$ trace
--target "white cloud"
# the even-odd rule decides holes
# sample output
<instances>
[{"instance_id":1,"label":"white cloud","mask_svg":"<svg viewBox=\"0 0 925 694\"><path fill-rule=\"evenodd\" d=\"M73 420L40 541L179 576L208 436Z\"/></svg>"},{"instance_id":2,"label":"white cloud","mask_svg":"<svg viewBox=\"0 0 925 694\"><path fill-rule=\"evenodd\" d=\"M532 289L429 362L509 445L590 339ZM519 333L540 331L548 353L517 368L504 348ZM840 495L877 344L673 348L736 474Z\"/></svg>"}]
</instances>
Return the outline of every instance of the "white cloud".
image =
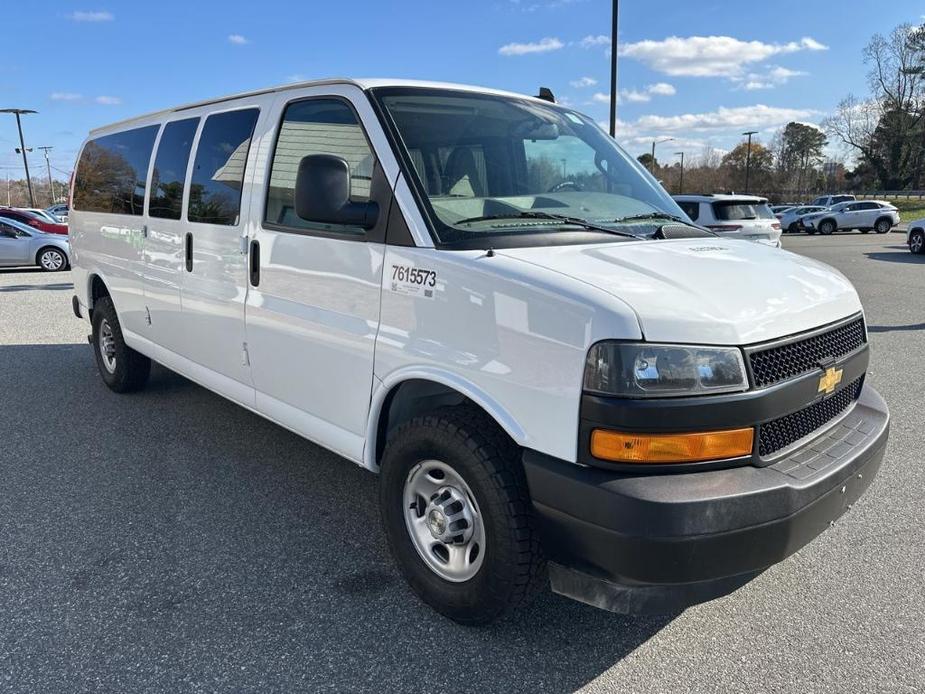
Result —
<instances>
[{"instance_id":1,"label":"white cloud","mask_svg":"<svg viewBox=\"0 0 925 694\"><path fill-rule=\"evenodd\" d=\"M232 34L227 37L227 40L231 43L237 45L244 45L249 43L248 39L242 35L238 34Z\"/></svg>"},{"instance_id":2,"label":"white cloud","mask_svg":"<svg viewBox=\"0 0 925 694\"><path fill-rule=\"evenodd\" d=\"M757 90L774 88L785 84L794 77L807 76L807 72L792 70L777 66L775 66L763 73L750 73L743 78L733 78L733 81L741 82L741 87L746 90Z\"/></svg>"},{"instance_id":3,"label":"white cloud","mask_svg":"<svg viewBox=\"0 0 925 694\"><path fill-rule=\"evenodd\" d=\"M94 100L97 104L106 105L118 105L122 103L122 99L118 97L112 96L97 96Z\"/></svg>"},{"instance_id":4,"label":"white cloud","mask_svg":"<svg viewBox=\"0 0 925 694\"><path fill-rule=\"evenodd\" d=\"M820 114L815 110L775 107L758 104L757 105L731 108L719 107L716 111L701 113L690 113L671 116L645 115L636 121L636 126L641 129L659 132L695 131L699 132L717 130L744 128L762 128L783 125L791 121L801 121Z\"/></svg>"},{"instance_id":5,"label":"white cloud","mask_svg":"<svg viewBox=\"0 0 925 694\"><path fill-rule=\"evenodd\" d=\"M651 95L645 92L634 90L629 90L623 89L619 94L621 101L626 101L632 103L650 102L651 98Z\"/></svg>"},{"instance_id":6,"label":"white cloud","mask_svg":"<svg viewBox=\"0 0 925 694\"><path fill-rule=\"evenodd\" d=\"M672 96L676 94L676 90L674 86L668 83L660 82L648 86L647 90L649 94L663 96Z\"/></svg>"},{"instance_id":7,"label":"white cloud","mask_svg":"<svg viewBox=\"0 0 925 694\"><path fill-rule=\"evenodd\" d=\"M670 96L675 94L676 90L674 86L667 83L656 83L648 85L642 89L623 89L619 92L618 101L622 102L637 103L643 103L651 101L653 96ZM609 103L610 99L609 94L598 92L591 97L591 102L596 103Z\"/></svg>"},{"instance_id":8,"label":"white cloud","mask_svg":"<svg viewBox=\"0 0 925 694\"><path fill-rule=\"evenodd\" d=\"M740 40L729 36L699 36L683 37L672 36L660 41L646 40L624 45L620 51L621 55L636 59L655 71L674 76L738 78L745 72L745 66L762 62L773 56L798 52L827 50L826 46L809 37L784 44Z\"/></svg>"},{"instance_id":9,"label":"white cloud","mask_svg":"<svg viewBox=\"0 0 925 694\"><path fill-rule=\"evenodd\" d=\"M110 11L74 11L68 16L72 21L79 22L101 22L114 21L115 17Z\"/></svg>"},{"instance_id":10,"label":"white cloud","mask_svg":"<svg viewBox=\"0 0 925 694\"><path fill-rule=\"evenodd\" d=\"M591 77L584 76L576 80L571 81L570 84L572 87L579 88L583 88L593 86L597 84L597 80Z\"/></svg>"},{"instance_id":11,"label":"white cloud","mask_svg":"<svg viewBox=\"0 0 925 694\"><path fill-rule=\"evenodd\" d=\"M584 48L590 48L600 46L609 46L611 43L611 38L607 35L589 35L580 40L579 45Z\"/></svg>"},{"instance_id":12,"label":"white cloud","mask_svg":"<svg viewBox=\"0 0 925 694\"><path fill-rule=\"evenodd\" d=\"M553 37L546 37L537 42L525 43L510 43L503 46L498 49L498 54L506 56L514 56L538 53L544 53L558 50L564 47L564 43L560 39Z\"/></svg>"},{"instance_id":13,"label":"white cloud","mask_svg":"<svg viewBox=\"0 0 925 694\"><path fill-rule=\"evenodd\" d=\"M53 92L50 96L51 99L55 101L76 101L82 99L82 95L77 93L67 92Z\"/></svg>"}]
</instances>

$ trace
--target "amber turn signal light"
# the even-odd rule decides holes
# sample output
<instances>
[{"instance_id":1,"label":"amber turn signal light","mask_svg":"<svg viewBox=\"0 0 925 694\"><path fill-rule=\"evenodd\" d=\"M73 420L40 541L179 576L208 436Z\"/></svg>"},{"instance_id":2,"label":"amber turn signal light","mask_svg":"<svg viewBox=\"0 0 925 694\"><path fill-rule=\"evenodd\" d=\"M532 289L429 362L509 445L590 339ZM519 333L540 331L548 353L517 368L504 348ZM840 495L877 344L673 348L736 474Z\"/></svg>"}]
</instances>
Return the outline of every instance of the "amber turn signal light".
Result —
<instances>
[{"instance_id":1,"label":"amber turn signal light","mask_svg":"<svg viewBox=\"0 0 925 694\"><path fill-rule=\"evenodd\" d=\"M753 428L731 430L677 434L639 434L596 429L591 434L591 452L593 456L602 460L624 463L663 464L699 462L751 455L755 433Z\"/></svg>"}]
</instances>

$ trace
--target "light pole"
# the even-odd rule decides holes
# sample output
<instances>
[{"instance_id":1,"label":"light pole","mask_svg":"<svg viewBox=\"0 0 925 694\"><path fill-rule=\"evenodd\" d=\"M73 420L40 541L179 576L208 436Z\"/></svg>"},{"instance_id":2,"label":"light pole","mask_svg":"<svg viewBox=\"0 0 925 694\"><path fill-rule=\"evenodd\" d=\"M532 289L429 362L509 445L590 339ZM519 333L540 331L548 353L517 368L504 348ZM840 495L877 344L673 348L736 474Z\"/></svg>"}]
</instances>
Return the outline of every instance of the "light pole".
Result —
<instances>
[{"instance_id":1,"label":"light pole","mask_svg":"<svg viewBox=\"0 0 925 694\"><path fill-rule=\"evenodd\" d=\"M42 150L44 154L46 162L50 193L51 197L51 205L54 205L56 201L56 196L53 178L52 177L49 157L48 152L54 147L50 146L42 146L37 148Z\"/></svg>"},{"instance_id":2,"label":"light pole","mask_svg":"<svg viewBox=\"0 0 925 694\"><path fill-rule=\"evenodd\" d=\"M617 55L618 33L619 0L613 0L612 7L611 50L610 100L610 109L609 132L611 137L615 137L617 109Z\"/></svg>"},{"instance_id":3,"label":"light pole","mask_svg":"<svg viewBox=\"0 0 925 694\"><path fill-rule=\"evenodd\" d=\"M655 149L657 144L661 144L667 142L675 140L673 137L668 137L657 141L653 139L651 150L650 173L655 174Z\"/></svg>"},{"instance_id":4,"label":"light pole","mask_svg":"<svg viewBox=\"0 0 925 694\"><path fill-rule=\"evenodd\" d=\"M742 134L748 137L746 161L745 191L745 195L749 193L750 164L752 136L758 132L756 131L749 131Z\"/></svg>"},{"instance_id":5,"label":"light pole","mask_svg":"<svg viewBox=\"0 0 925 694\"><path fill-rule=\"evenodd\" d=\"M33 114L38 112L33 110L12 108L10 109L0 109L0 113L12 113L15 115L18 129L21 147L20 147L23 159L30 199L30 206L34 208L35 204L34 196L28 164L21 123L21 115L26 114Z\"/></svg>"},{"instance_id":6,"label":"light pole","mask_svg":"<svg viewBox=\"0 0 925 694\"><path fill-rule=\"evenodd\" d=\"M680 169L679 188L678 195L683 194L684 167L684 160L685 154L682 150L681 152L676 152L675 155L680 155Z\"/></svg>"}]
</instances>

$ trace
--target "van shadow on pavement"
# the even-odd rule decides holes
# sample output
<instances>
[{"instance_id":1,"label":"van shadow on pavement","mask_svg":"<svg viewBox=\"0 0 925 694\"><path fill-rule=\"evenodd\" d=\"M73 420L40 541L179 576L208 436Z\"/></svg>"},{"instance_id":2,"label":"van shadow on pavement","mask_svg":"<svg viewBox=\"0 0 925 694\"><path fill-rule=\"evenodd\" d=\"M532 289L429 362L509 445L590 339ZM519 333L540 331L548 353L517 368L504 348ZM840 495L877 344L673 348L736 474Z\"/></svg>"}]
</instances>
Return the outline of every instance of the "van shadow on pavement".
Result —
<instances>
[{"instance_id":1,"label":"van shadow on pavement","mask_svg":"<svg viewBox=\"0 0 925 694\"><path fill-rule=\"evenodd\" d=\"M375 476L158 366L146 391L118 396L103 387L87 344L0 346L0 391L7 397L0 460L0 671L15 691L97 688L127 691L205 688L212 690L572 691L604 672L669 623L672 617L634 619L602 612L547 593L513 621L483 629L463 628L435 614L413 595L393 567L379 525Z\"/></svg>"}]
</instances>

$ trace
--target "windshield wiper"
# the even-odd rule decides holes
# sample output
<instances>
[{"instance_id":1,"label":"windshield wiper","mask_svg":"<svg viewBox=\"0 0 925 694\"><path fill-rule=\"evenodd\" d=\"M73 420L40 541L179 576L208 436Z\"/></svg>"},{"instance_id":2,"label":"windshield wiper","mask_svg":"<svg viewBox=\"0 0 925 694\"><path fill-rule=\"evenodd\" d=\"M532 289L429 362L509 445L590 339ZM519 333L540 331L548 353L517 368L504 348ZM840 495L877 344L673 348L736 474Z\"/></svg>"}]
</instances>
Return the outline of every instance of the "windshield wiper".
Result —
<instances>
[{"instance_id":1,"label":"windshield wiper","mask_svg":"<svg viewBox=\"0 0 925 694\"><path fill-rule=\"evenodd\" d=\"M652 219L665 219L687 225L691 225L689 221L672 214L661 212L652 212L622 217L612 221L615 223L622 223L634 221L640 221Z\"/></svg>"},{"instance_id":2,"label":"windshield wiper","mask_svg":"<svg viewBox=\"0 0 925 694\"><path fill-rule=\"evenodd\" d=\"M523 211L518 213L509 213L479 216L467 218L453 223L457 225L476 222L509 219L519 219L550 220L581 227L588 230L596 231L640 240L641 236L628 232L622 231L601 225L582 218L537 211Z\"/></svg>"}]
</instances>

